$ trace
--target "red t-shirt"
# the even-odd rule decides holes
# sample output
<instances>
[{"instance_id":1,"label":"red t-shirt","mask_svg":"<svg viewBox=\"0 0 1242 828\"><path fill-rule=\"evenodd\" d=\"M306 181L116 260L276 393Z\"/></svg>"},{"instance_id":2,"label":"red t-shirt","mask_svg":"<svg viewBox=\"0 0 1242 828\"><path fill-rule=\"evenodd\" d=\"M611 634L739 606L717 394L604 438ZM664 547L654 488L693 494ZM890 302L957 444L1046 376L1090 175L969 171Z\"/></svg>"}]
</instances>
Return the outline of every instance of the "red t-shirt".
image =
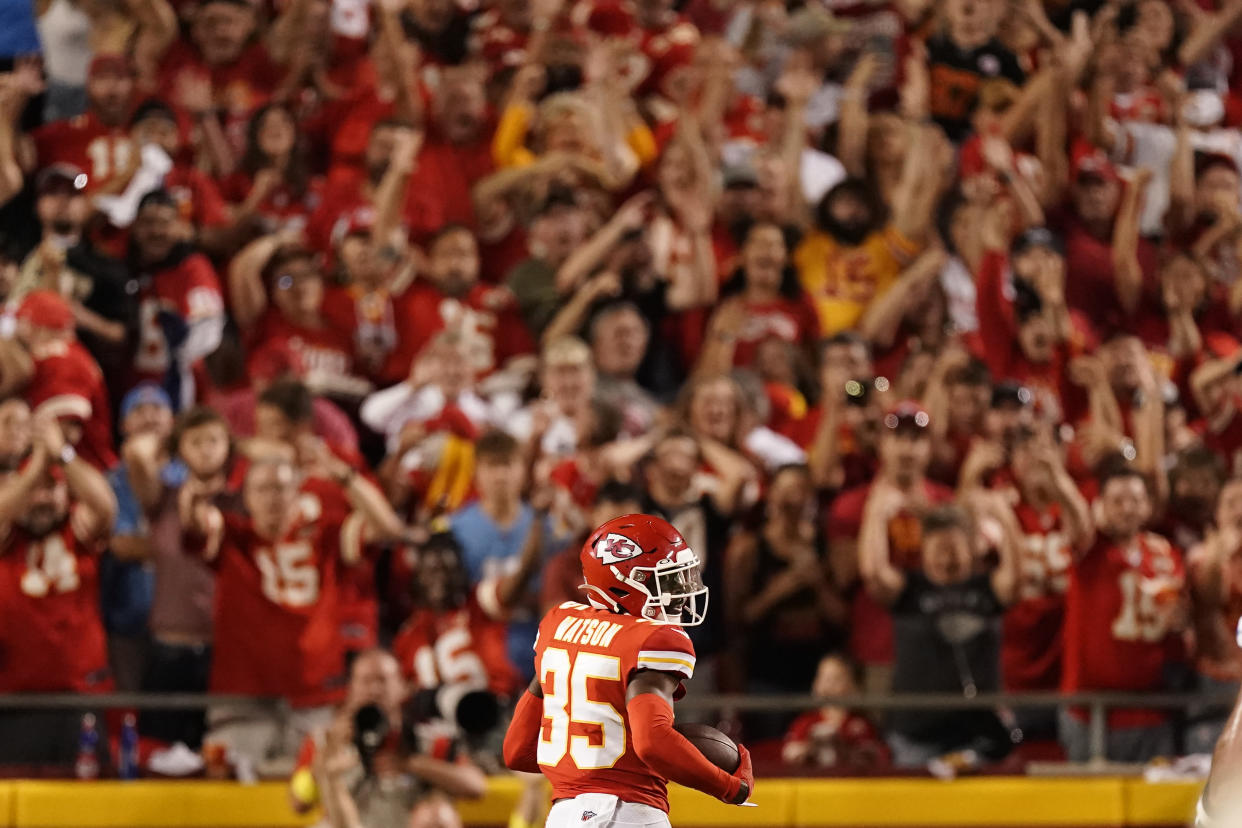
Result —
<instances>
[{"instance_id":1,"label":"red t-shirt","mask_svg":"<svg viewBox=\"0 0 1242 828\"><path fill-rule=\"evenodd\" d=\"M247 516L226 514L224 540L212 563L216 568L215 638L210 683L211 692L284 696L298 707L336 703L344 694L343 644L339 631L337 569L340 561L357 561L361 555L362 521L356 514L342 520L338 511L322 508L316 497L301 497L298 502L299 513L288 533L275 544L257 535ZM187 537L187 548L202 548L203 538Z\"/></svg>"},{"instance_id":2,"label":"red t-shirt","mask_svg":"<svg viewBox=\"0 0 1242 828\"><path fill-rule=\"evenodd\" d=\"M105 638L99 607L98 545L79 542L68 522L39 540L30 536L19 526L14 525L0 544L0 692L104 692L111 689Z\"/></svg>"},{"instance_id":3,"label":"red t-shirt","mask_svg":"<svg viewBox=\"0 0 1242 828\"><path fill-rule=\"evenodd\" d=\"M105 470L116 464L117 458L113 448L112 419L107 389L102 372L92 355L75 340L56 345L34 360L34 373L25 390L25 397L33 412L76 420L83 425L82 439L75 446L83 458L100 470Z\"/></svg>"},{"instance_id":4,"label":"red t-shirt","mask_svg":"<svg viewBox=\"0 0 1242 828\"><path fill-rule=\"evenodd\" d=\"M226 66L209 66L194 45L185 38L173 43L161 60L157 76L160 82L159 98L175 101L182 76L204 77L211 81L214 103L222 112L222 125L230 144L239 157L245 150L250 115L257 108L267 103L284 78L285 72L271 58L260 39L246 47L236 61Z\"/></svg>"},{"instance_id":5,"label":"red t-shirt","mask_svg":"<svg viewBox=\"0 0 1242 828\"><path fill-rule=\"evenodd\" d=\"M866 664L889 664L894 659L892 615L860 586L854 593L851 609L849 650L854 658ZM842 493L832 504L826 534L831 542L856 541L860 532L864 509L872 484L868 483ZM921 526L919 516L903 510L889 522L890 552L894 565L909 570L921 568ZM931 504L947 503L955 497L953 490L926 479L922 484L926 500Z\"/></svg>"},{"instance_id":6,"label":"red t-shirt","mask_svg":"<svg viewBox=\"0 0 1242 828\"><path fill-rule=\"evenodd\" d=\"M323 304L325 317L320 327L307 327L290 322L276 307L269 307L249 337L249 350L252 363L259 361L266 348L278 348L296 354L304 371L326 377L344 378L355 375L355 355L353 341L353 329L347 325L348 317L341 313L327 314L328 309L349 310L347 298L330 290L325 296Z\"/></svg>"},{"instance_id":7,"label":"red t-shirt","mask_svg":"<svg viewBox=\"0 0 1242 828\"><path fill-rule=\"evenodd\" d=\"M819 328L817 314L807 301L781 298L767 303L745 303L746 317L738 333L734 353L734 365L738 367L749 367L754 363L760 344L769 339L777 339L804 347L809 347L819 339Z\"/></svg>"},{"instance_id":8,"label":"red t-shirt","mask_svg":"<svg viewBox=\"0 0 1242 828\"><path fill-rule=\"evenodd\" d=\"M569 493L572 502L581 509L589 509L593 506L600 483L587 474L576 457L571 457L562 461L553 468L550 474L550 479L553 486Z\"/></svg>"},{"instance_id":9,"label":"red t-shirt","mask_svg":"<svg viewBox=\"0 0 1242 828\"><path fill-rule=\"evenodd\" d=\"M402 626L393 641L393 651L401 665L404 675L419 689L433 688L444 683L466 683L505 697L518 690L520 679L507 654L507 625L500 617L485 610L478 594L495 586L485 581L461 608L440 612L425 608L416 610Z\"/></svg>"},{"instance_id":10,"label":"red t-shirt","mask_svg":"<svg viewBox=\"0 0 1242 828\"><path fill-rule=\"evenodd\" d=\"M1055 690L1060 686L1065 595L1073 556L1062 526L1060 505L1056 504L1041 513L1024 501L1015 505L1015 512L1024 533L1019 552L1019 575L1016 598L1004 616L1001 661L1005 690L1016 691Z\"/></svg>"},{"instance_id":11,"label":"red t-shirt","mask_svg":"<svg viewBox=\"0 0 1242 828\"><path fill-rule=\"evenodd\" d=\"M89 112L69 119L49 123L33 131L32 138L35 146L37 165L41 169L57 163L73 164L87 174L89 179L88 188L94 190L106 183L118 172L127 169L134 149L127 128L123 125L109 127L102 123L94 113Z\"/></svg>"},{"instance_id":12,"label":"red t-shirt","mask_svg":"<svg viewBox=\"0 0 1242 828\"><path fill-rule=\"evenodd\" d=\"M417 355L438 332L450 327L463 332L475 345L471 354L471 364L479 376L484 376L501 367L511 357L535 353L534 341L518 314L515 300L507 290L480 283L473 286L463 299L449 297L432 284L421 281L415 283L405 295L397 314L407 325L409 334L403 346L408 349L410 359Z\"/></svg>"},{"instance_id":13,"label":"red t-shirt","mask_svg":"<svg viewBox=\"0 0 1242 828\"><path fill-rule=\"evenodd\" d=\"M1160 536L1144 532L1129 548L1122 548L1101 537L1072 568L1066 603L1064 635L1064 667L1061 690L1069 692L1098 690L1157 691L1164 687L1164 669L1176 653L1175 631L1171 620L1185 584L1181 554ZM1153 725L1164 721L1166 713L1153 710L1112 710L1108 725L1115 728Z\"/></svg>"},{"instance_id":14,"label":"red t-shirt","mask_svg":"<svg viewBox=\"0 0 1242 828\"><path fill-rule=\"evenodd\" d=\"M312 214L322 205L324 194L324 180L316 176L309 180L304 191L300 193L283 183L273 189L257 206L257 214L262 221L267 232L274 233L283 228L305 228ZM221 182L220 190L225 200L232 204L240 204L245 202L253 188L254 180L252 176L239 170Z\"/></svg>"}]
</instances>

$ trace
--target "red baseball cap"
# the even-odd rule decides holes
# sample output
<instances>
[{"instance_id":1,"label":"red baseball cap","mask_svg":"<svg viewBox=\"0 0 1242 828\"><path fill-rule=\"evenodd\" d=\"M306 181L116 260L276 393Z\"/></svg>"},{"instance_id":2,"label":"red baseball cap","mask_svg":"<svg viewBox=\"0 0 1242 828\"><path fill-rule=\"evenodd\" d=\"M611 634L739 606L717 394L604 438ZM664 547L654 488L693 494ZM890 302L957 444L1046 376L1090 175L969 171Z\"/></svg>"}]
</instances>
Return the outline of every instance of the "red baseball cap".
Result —
<instances>
[{"instance_id":1,"label":"red baseball cap","mask_svg":"<svg viewBox=\"0 0 1242 828\"><path fill-rule=\"evenodd\" d=\"M132 77L134 73L133 68L129 60L125 55L117 54L102 54L94 57L89 65L88 76L92 78L102 75L109 75L125 77Z\"/></svg>"},{"instance_id":2,"label":"red baseball cap","mask_svg":"<svg viewBox=\"0 0 1242 828\"><path fill-rule=\"evenodd\" d=\"M1106 181L1115 181L1120 179L1115 166L1103 151L1094 147L1074 154L1072 170L1072 179L1075 186L1085 177L1100 179Z\"/></svg>"},{"instance_id":3,"label":"red baseball cap","mask_svg":"<svg viewBox=\"0 0 1242 828\"><path fill-rule=\"evenodd\" d=\"M32 326L57 330L71 330L76 324L70 307L58 293L50 290L35 290L26 295L21 301L16 313L17 320L27 320Z\"/></svg>"}]
</instances>

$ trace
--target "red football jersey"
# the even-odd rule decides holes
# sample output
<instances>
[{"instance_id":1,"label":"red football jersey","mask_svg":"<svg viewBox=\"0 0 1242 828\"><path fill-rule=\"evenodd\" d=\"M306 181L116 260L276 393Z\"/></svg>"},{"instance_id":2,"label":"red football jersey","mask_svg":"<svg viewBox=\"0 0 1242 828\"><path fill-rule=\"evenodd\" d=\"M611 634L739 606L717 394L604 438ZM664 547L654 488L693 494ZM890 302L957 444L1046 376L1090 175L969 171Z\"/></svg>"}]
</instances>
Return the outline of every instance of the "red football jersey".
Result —
<instances>
[{"instance_id":1,"label":"red football jersey","mask_svg":"<svg viewBox=\"0 0 1242 828\"><path fill-rule=\"evenodd\" d=\"M68 521L59 529L40 539L33 538L15 525L0 544L0 692L25 692L30 691L103 692L111 689L104 630L100 616L97 547L77 540Z\"/></svg>"},{"instance_id":2,"label":"red football jersey","mask_svg":"<svg viewBox=\"0 0 1242 828\"><path fill-rule=\"evenodd\" d=\"M175 311L191 324L202 319L222 314L225 309L219 281L210 261L201 253L193 253L167 269L154 275L140 296L138 340L134 363L137 381L150 381L162 383L172 362L163 329L158 320L159 312L163 306Z\"/></svg>"},{"instance_id":3,"label":"red football jersey","mask_svg":"<svg viewBox=\"0 0 1242 828\"><path fill-rule=\"evenodd\" d=\"M215 612L215 640L210 685L211 692L283 696L297 706L311 706L337 702L345 688L344 654L338 626L337 560L354 561L361 555L362 519L356 513L342 520L337 512L323 510L317 497L304 496L298 500L299 515L287 535L275 544L259 537L246 516L226 515L224 540L213 562L217 569Z\"/></svg>"},{"instance_id":4,"label":"red football jersey","mask_svg":"<svg viewBox=\"0 0 1242 828\"><path fill-rule=\"evenodd\" d=\"M402 626L393 641L392 649L408 679L419 689L432 688L444 683L463 683L486 688L497 695L508 696L518 689L520 679L507 654L507 624L495 613L489 614L477 593L493 587L485 581L461 608L444 612L418 608Z\"/></svg>"},{"instance_id":5,"label":"red football jersey","mask_svg":"<svg viewBox=\"0 0 1242 828\"><path fill-rule=\"evenodd\" d=\"M537 761L552 787L552 800L588 793L614 794L622 800L668 810L667 781L653 772L635 753L629 727L626 695L628 683L639 670L659 670L687 679L692 678L696 657L689 636L679 627L568 602L551 609L541 622L535 647L536 675L542 686L544 722L537 748Z\"/></svg>"},{"instance_id":6,"label":"red football jersey","mask_svg":"<svg viewBox=\"0 0 1242 828\"><path fill-rule=\"evenodd\" d=\"M114 175L128 168L134 147L125 124L111 127L102 123L95 114L88 112L82 115L44 125L32 133L38 168L44 168L57 163L66 163L77 167L88 175L88 188L94 190L108 182Z\"/></svg>"},{"instance_id":7,"label":"red football jersey","mask_svg":"<svg viewBox=\"0 0 1242 828\"><path fill-rule=\"evenodd\" d=\"M83 433L75 447L84 459L103 471L115 465L117 459L113 449L111 412L107 390L101 370L92 355L75 340L57 345L34 358L34 373L26 388L25 397L34 413L74 419L82 423Z\"/></svg>"},{"instance_id":8,"label":"red football jersey","mask_svg":"<svg viewBox=\"0 0 1242 828\"><path fill-rule=\"evenodd\" d=\"M445 296L438 288L425 282L417 282L404 296L397 315L408 325L409 335L405 347L411 349L411 359L438 333L449 327L463 332L471 343L471 363L478 375L483 376L504 365L505 361L515 356L535 353L534 342L517 312L515 300L502 289L481 283L474 285L463 300Z\"/></svg>"},{"instance_id":9,"label":"red football jersey","mask_svg":"<svg viewBox=\"0 0 1242 828\"><path fill-rule=\"evenodd\" d=\"M1164 668L1174 650L1174 622L1184 586L1184 571L1181 555L1162 536L1144 532L1133 545L1122 549L1103 537L1073 566L1066 601L1062 690L1069 692L1092 690L1149 691L1162 689ZM1110 727L1131 727L1158 724L1165 716L1160 711L1116 710L1109 715Z\"/></svg>"},{"instance_id":10,"label":"red football jersey","mask_svg":"<svg viewBox=\"0 0 1242 828\"><path fill-rule=\"evenodd\" d=\"M274 307L269 307L249 338L248 346L252 365L268 347L285 348L297 355L304 373L326 377L342 378L354 376L355 362L351 331L344 321L333 317L325 318L323 326L318 328L305 327L289 321ZM324 299L324 312L335 302L340 303L345 297L329 292Z\"/></svg>"},{"instance_id":11,"label":"red football jersey","mask_svg":"<svg viewBox=\"0 0 1242 828\"><path fill-rule=\"evenodd\" d=\"M195 167L179 163L165 175L163 185L177 205L181 218L196 228L221 227L231 223L226 204L214 181Z\"/></svg>"},{"instance_id":12,"label":"red football jersey","mask_svg":"<svg viewBox=\"0 0 1242 828\"><path fill-rule=\"evenodd\" d=\"M1065 594L1072 564L1072 553L1061 525L1061 509L1058 504L1041 513L1023 501L1014 508L1024 533L1019 552L1019 577L1016 599L1004 616L1002 647L1002 674L1006 689L1013 691L1057 689L1060 683Z\"/></svg>"}]
</instances>

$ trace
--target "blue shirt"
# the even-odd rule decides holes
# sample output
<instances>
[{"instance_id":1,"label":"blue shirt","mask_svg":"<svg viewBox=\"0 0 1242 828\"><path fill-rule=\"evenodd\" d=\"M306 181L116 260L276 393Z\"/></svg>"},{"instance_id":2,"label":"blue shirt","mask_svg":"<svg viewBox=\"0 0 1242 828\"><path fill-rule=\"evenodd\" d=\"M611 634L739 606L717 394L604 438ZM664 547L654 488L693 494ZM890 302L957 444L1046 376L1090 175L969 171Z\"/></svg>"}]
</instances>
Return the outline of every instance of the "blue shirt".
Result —
<instances>
[{"instance_id":1,"label":"blue shirt","mask_svg":"<svg viewBox=\"0 0 1242 828\"><path fill-rule=\"evenodd\" d=\"M462 508L450 516L450 530L462 548L463 560L471 584L476 585L485 578L501 576L515 566L534 519L534 511L526 502L520 505L518 517L509 528L500 528L476 502ZM528 680L533 674L532 652L539 619L519 615L510 620L508 632L508 653L511 661ZM545 517L544 532L544 559L556 553L563 544L563 540L554 537L551 520ZM542 575L537 572L531 581L531 589L537 591Z\"/></svg>"},{"instance_id":2,"label":"blue shirt","mask_svg":"<svg viewBox=\"0 0 1242 828\"><path fill-rule=\"evenodd\" d=\"M13 58L41 53L41 47L35 22L34 7L32 0L0 0L0 58Z\"/></svg>"}]
</instances>

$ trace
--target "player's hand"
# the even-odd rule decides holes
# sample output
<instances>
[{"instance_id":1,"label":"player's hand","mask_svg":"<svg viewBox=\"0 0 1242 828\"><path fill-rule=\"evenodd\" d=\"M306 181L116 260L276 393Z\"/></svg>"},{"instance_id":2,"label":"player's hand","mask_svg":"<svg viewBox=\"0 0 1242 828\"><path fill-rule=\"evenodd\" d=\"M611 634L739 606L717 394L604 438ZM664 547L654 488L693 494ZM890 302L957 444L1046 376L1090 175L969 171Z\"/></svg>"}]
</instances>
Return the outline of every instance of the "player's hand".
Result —
<instances>
[{"instance_id":1,"label":"player's hand","mask_svg":"<svg viewBox=\"0 0 1242 828\"><path fill-rule=\"evenodd\" d=\"M729 804L740 805L746 802L754 792L755 784L751 758L749 752L742 744L737 745L740 760L738 769L734 772L733 776L739 779L742 783L741 787L737 795Z\"/></svg>"}]
</instances>

